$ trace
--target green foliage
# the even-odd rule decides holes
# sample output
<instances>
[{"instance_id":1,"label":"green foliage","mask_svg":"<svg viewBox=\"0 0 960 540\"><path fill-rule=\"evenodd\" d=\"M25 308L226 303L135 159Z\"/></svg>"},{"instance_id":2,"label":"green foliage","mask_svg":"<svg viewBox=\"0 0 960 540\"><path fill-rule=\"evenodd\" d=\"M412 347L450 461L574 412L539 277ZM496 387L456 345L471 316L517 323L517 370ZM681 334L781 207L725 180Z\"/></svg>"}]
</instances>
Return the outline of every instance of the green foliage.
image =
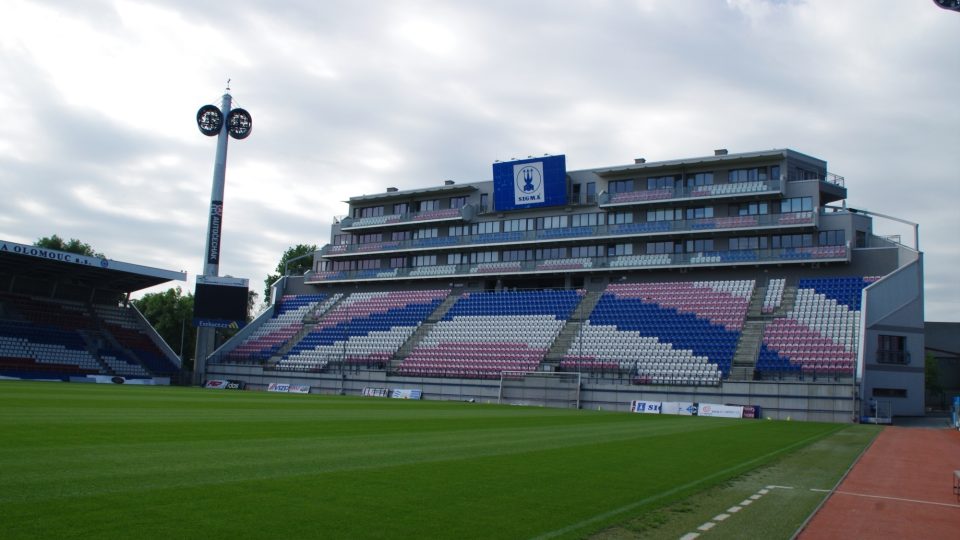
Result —
<instances>
[{"instance_id":1,"label":"green foliage","mask_svg":"<svg viewBox=\"0 0 960 540\"><path fill-rule=\"evenodd\" d=\"M78 239L72 238L67 242L55 234L49 237L44 237L37 240L33 245L40 247L97 258L105 258L104 254L95 251L90 244L84 243Z\"/></svg>"},{"instance_id":2,"label":"green foliage","mask_svg":"<svg viewBox=\"0 0 960 540\"><path fill-rule=\"evenodd\" d=\"M263 296L263 301L264 305L269 305L271 301L270 294L270 288L273 283L284 275L285 269L289 275L302 275L312 268L312 258L308 256L317 250L317 245L299 244L287 249L282 256L273 274L268 275L264 281L265 286ZM287 267L288 262L299 257L304 257L290 263Z\"/></svg>"},{"instance_id":3,"label":"green foliage","mask_svg":"<svg viewBox=\"0 0 960 540\"><path fill-rule=\"evenodd\" d=\"M5 474L0 475L0 538L128 538L132 531L145 538L274 537L385 538L485 538L580 537L679 501L797 451L844 428L838 425L681 417L444 402L147 387L0 382L0 459ZM839 458L826 453L814 466Z\"/></svg>"},{"instance_id":4,"label":"green foliage","mask_svg":"<svg viewBox=\"0 0 960 540\"><path fill-rule=\"evenodd\" d=\"M183 345L182 357L184 360L184 368L191 369L195 350L196 338L196 329L192 326L194 297L192 293L184 293L180 287L175 287L159 293L146 293L142 298L131 301L143 314L160 335L173 350L180 353L181 342Z\"/></svg>"}]
</instances>

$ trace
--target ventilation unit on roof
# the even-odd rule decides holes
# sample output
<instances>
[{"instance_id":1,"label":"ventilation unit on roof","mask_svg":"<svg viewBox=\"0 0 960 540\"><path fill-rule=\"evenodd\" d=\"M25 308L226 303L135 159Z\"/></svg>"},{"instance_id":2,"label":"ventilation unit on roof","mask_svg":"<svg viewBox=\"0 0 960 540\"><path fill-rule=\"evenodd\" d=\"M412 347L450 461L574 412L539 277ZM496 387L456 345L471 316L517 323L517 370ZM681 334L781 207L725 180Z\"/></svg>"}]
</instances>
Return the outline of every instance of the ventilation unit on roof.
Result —
<instances>
[{"instance_id":1,"label":"ventilation unit on roof","mask_svg":"<svg viewBox=\"0 0 960 540\"><path fill-rule=\"evenodd\" d=\"M715 156L723 156L728 155L728 150L726 149L715 149L714 152Z\"/></svg>"},{"instance_id":2,"label":"ventilation unit on roof","mask_svg":"<svg viewBox=\"0 0 960 540\"><path fill-rule=\"evenodd\" d=\"M646 163L646 159L641 157L639 158L635 158L635 164L642 164Z\"/></svg>"},{"instance_id":3,"label":"ventilation unit on roof","mask_svg":"<svg viewBox=\"0 0 960 540\"><path fill-rule=\"evenodd\" d=\"M445 180L444 183L444 185L449 186L449 185L453 185L456 183L452 180Z\"/></svg>"},{"instance_id":4,"label":"ventilation unit on roof","mask_svg":"<svg viewBox=\"0 0 960 540\"><path fill-rule=\"evenodd\" d=\"M386 190L386 192L391 193L396 192L399 190L395 187L388 187Z\"/></svg>"}]
</instances>

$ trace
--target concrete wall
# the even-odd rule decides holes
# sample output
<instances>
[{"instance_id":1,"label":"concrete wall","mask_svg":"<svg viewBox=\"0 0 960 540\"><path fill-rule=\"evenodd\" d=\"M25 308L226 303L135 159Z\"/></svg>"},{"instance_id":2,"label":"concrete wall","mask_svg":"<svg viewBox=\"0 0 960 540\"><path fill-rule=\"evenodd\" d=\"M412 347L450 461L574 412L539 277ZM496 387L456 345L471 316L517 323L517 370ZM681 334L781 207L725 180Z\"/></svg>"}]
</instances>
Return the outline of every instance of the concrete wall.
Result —
<instances>
[{"instance_id":1,"label":"concrete wall","mask_svg":"<svg viewBox=\"0 0 960 540\"><path fill-rule=\"evenodd\" d=\"M632 400L696 402L760 406L764 417L802 421L851 422L857 417L853 412L860 409L854 398L856 389L849 383L755 382L728 382L716 387L668 386L646 386L584 381L580 395L581 409L595 409L627 411ZM398 377L387 377L384 371L355 371L342 374L332 373L308 374L265 372L259 366L243 366L210 364L208 368L208 378L238 379L244 381L250 390L265 390L270 382L310 385L312 393L335 395L360 395L364 387L420 389L423 393L423 398L431 400L464 401L472 400L483 403L497 403L499 394L499 380L489 380Z\"/></svg>"},{"instance_id":2,"label":"concrete wall","mask_svg":"<svg viewBox=\"0 0 960 540\"><path fill-rule=\"evenodd\" d=\"M925 413L924 379L923 274L922 257L913 261L865 289L863 309L863 342L861 347L862 385L861 397L864 402L874 399L890 401L894 416L920 416ZM905 338L905 349L907 354L903 363L893 363L878 361L884 357L878 355L880 335L901 336ZM890 391L904 392L906 396L900 397L886 395Z\"/></svg>"}]
</instances>

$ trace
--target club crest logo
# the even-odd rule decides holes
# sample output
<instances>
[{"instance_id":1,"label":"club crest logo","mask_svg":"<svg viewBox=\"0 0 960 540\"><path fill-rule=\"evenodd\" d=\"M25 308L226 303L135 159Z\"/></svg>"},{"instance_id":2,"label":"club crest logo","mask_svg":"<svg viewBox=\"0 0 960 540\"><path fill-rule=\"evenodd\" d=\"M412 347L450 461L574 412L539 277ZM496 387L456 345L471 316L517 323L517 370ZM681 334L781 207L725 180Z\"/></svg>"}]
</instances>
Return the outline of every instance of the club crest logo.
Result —
<instances>
[{"instance_id":1,"label":"club crest logo","mask_svg":"<svg viewBox=\"0 0 960 540\"><path fill-rule=\"evenodd\" d=\"M515 204L523 204L540 203L544 201L543 168L543 162L534 162L514 165L514 186Z\"/></svg>"}]
</instances>

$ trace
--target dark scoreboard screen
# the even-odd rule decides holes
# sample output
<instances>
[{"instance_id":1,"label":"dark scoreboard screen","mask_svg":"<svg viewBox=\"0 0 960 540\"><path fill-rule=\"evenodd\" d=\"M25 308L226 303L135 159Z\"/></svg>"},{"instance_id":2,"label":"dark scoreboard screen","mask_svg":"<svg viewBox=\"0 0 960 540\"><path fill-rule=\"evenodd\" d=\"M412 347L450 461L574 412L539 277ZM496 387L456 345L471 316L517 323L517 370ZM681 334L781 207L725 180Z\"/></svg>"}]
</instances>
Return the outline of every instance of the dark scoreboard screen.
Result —
<instances>
[{"instance_id":1,"label":"dark scoreboard screen","mask_svg":"<svg viewBox=\"0 0 960 540\"><path fill-rule=\"evenodd\" d=\"M201 283L198 278L194 298L194 326L226 328L239 328L246 324L248 297L248 287L230 284L214 283Z\"/></svg>"}]
</instances>

